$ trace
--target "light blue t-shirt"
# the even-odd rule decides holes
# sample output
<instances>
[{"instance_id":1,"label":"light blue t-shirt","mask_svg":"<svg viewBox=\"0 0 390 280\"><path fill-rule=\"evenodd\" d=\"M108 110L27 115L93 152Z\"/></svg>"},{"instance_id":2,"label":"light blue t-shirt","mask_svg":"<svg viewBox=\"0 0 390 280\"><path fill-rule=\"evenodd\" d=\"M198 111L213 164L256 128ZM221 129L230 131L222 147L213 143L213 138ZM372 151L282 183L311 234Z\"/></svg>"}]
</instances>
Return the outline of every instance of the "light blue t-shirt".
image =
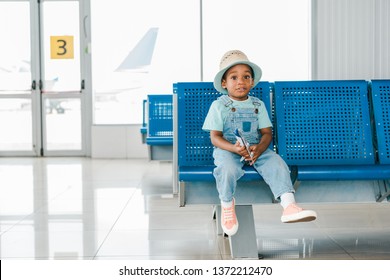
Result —
<instances>
[{"instance_id":1,"label":"light blue t-shirt","mask_svg":"<svg viewBox=\"0 0 390 280\"><path fill-rule=\"evenodd\" d=\"M208 113L205 119L202 129L206 131L210 131L212 130L219 131L223 131L223 126L228 115L229 111L221 100L214 100L209 109ZM258 109L258 117L259 121L258 128L259 129L270 127L272 127L272 124L270 120L264 103L261 100L261 105ZM246 101L238 101L231 99L233 102L232 107L237 108L254 108L253 102L250 97Z\"/></svg>"}]
</instances>

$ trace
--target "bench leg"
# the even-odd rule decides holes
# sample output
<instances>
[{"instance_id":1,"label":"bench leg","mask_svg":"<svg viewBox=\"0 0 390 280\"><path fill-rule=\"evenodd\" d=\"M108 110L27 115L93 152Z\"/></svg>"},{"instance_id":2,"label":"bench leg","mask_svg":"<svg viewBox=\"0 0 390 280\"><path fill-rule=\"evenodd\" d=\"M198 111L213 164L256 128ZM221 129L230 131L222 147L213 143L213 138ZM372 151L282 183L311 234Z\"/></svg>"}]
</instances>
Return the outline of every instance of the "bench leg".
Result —
<instances>
[{"instance_id":1,"label":"bench leg","mask_svg":"<svg viewBox=\"0 0 390 280\"><path fill-rule=\"evenodd\" d=\"M224 233L221 226L221 205L216 205L215 208L215 215L216 225L216 229L217 235L224 235Z\"/></svg>"},{"instance_id":2,"label":"bench leg","mask_svg":"<svg viewBox=\"0 0 390 280\"><path fill-rule=\"evenodd\" d=\"M236 205L235 209L238 221L239 221L239 228L237 233L233 236L229 237L229 241L232 259L258 259L259 255L257 249L257 242L252 205ZM216 230L218 235L224 235L220 222L221 212L221 206L217 204L216 208L216 212L215 216L216 220Z\"/></svg>"},{"instance_id":3,"label":"bench leg","mask_svg":"<svg viewBox=\"0 0 390 280\"><path fill-rule=\"evenodd\" d=\"M239 228L237 233L229 238L231 253L233 259L259 259L259 255L257 247L257 241L254 221L253 210L252 205L236 205L236 212L237 218L239 222Z\"/></svg>"},{"instance_id":4,"label":"bench leg","mask_svg":"<svg viewBox=\"0 0 390 280\"><path fill-rule=\"evenodd\" d=\"M298 181L298 172L297 167L293 166L291 167L290 168L290 176L293 186L293 187L296 192L300 184L300 181Z\"/></svg>"},{"instance_id":5,"label":"bench leg","mask_svg":"<svg viewBox=\"0 0 390 280\"><path fill-rule=\"evenodd\" d=\"M381 202L386 199L390 200L389 199L390 193L390 181L383 180L383 185L382 189L380 186L380 190L376 200L376 202Z\"/></svg>"},{"instance_id":6,"label":"bench leg","mask_svg":"<svg viewBox=\"0 0 390 280\"><path fill-rule=\"evenodd\" d=\"M185 205L185 182L183 181L179 181L179 205L180 207L184 207Z\"/></svg>"}]
</instances>

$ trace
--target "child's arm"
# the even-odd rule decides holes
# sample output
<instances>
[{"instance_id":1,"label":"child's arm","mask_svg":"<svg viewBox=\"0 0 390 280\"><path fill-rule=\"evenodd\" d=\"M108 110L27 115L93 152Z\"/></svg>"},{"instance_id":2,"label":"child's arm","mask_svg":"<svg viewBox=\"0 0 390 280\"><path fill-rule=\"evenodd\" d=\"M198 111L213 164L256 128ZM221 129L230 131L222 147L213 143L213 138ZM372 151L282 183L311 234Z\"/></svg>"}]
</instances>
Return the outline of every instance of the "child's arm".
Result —
<instances>
[{"instance_id":1,"label":"child's arm","mask_svg":"<svg viewBox=\"0 0 390 280\"><path fill-rule=\"evenodd\" d=\"M217 147L240 155L244 157L246 159L250 160L250 156L246 150L245 146L240 146L240 144L238 141L234 144L230 143L230 142L223 138L223 133L220 131L211 130L210 132L210 136L212 144Z\"/></svg>"}]
</instances>

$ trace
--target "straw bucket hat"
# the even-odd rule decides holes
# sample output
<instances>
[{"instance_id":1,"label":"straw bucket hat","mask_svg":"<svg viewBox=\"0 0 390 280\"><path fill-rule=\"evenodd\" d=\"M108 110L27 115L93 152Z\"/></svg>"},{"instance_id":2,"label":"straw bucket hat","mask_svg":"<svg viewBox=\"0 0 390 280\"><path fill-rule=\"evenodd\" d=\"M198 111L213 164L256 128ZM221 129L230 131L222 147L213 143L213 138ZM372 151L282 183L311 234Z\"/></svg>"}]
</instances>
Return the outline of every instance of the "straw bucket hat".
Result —
<instances>
[{"instance_id":1,"label":"straw bucket hat","mask_svg":"<svg viewBox=\"0 0 390 280\"><path fill-rule=\"evenodd\" d=\"M253 71L254 75L253 80L254 78L254 83L252 88L257 85L262 75L262 71L260 67L254 63L250 62L248 58L242 51L238 50L232 50L225 53L222 58L220 62L220 70L216 75L214 79L214 87L220 92L224 94L228 94L227 89L223 88L221 84L223 75L227 70L233 66L240 64L245 64L251 67Z\"/></svg>"}]
</instances>

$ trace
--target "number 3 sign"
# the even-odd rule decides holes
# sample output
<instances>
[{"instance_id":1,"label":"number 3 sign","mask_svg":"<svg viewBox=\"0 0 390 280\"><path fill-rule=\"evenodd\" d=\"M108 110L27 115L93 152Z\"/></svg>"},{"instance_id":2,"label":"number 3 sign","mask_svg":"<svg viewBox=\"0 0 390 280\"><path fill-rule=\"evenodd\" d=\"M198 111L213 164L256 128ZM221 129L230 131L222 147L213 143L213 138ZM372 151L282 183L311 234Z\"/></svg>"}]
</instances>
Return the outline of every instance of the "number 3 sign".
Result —
<instances>
[{"instance_id":1,"label":"number 3 sign","mask_svg":"<svg viewBox=\"0 0 390 280\"><path fill-rule=\"evenodd\" d=\"M74 57L74 51L73 36L50 36L51 52L51 59L73 59Z\"/></svg>"}]
</instances>

